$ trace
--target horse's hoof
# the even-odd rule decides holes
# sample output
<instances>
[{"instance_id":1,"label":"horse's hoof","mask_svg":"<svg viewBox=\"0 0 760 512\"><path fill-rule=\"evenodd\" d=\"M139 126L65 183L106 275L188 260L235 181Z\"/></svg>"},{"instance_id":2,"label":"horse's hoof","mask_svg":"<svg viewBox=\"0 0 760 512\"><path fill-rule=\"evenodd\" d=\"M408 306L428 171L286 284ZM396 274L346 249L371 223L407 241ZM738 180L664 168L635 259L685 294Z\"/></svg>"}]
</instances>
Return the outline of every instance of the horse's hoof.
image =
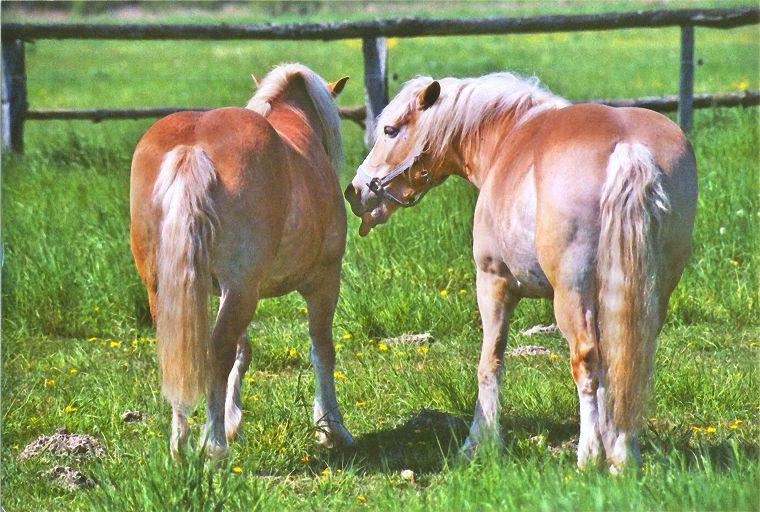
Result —
<instances>
[{"instance_id":1,"label":"horse's hoof","mask_svg":"<svg viewBox=\"0 0 760 512\"><path fill-rule=\"evenodd\" d=\"M324 430L318 430L316 434L316 443L329 449L338 447L351 448L356 446L356 443L349 431L342 425L338 424L332 429L328 431Z\"/></svg>"}]
</instances>

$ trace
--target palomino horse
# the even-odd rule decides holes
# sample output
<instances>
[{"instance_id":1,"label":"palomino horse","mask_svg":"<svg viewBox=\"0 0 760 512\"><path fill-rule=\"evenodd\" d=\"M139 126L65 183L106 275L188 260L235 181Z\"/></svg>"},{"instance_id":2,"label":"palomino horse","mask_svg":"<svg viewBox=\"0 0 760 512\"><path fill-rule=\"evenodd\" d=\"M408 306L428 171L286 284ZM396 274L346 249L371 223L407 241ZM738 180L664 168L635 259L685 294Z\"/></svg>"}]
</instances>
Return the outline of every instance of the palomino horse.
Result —
<instances>
[{"instance_id":1,"label":"palomino horse","mask_svg":"<svg viewBox=\"0 0 760 512\"><path fill-rule=\"evenodd\" d=\"M157 121L141 138L134 153L131 174L131 246L139 274L147 287L151 312L156 324L163 394L173 407L171 450L175 458L188 437L187 411L205 393L207 397L206 447L210 456L222 456L240 426L240 384L251 358L246 332L260 298L279 296L296 289L307 302L312 361L317 381L313 412L319 441L325 444L354 442L342 423L335 393L332 323L338 297L342 257L345 249L346 215L337 178L342 162L338 110L333 98L341 91L348 77L328 85L306 66L290 64L277 67L260 82L258 90L245 108L222 108L206 112L180 112ZM216 323L209 334L209 293L222 295Z\"/></svg>"},{"instance_id":2,"label":"palomino horse","mask_svg":"<svg viewBox=\"0 0 760 512\"><path fill-rule=\"evenodd\" d=\"M469 79L419 77L409 81L380 115L375 144L344 193L354 213L362 218L360 234L365 236L373 227L386 221L397 208L410 206L450 175L460 175L479 189L473 228L478 303L483 325L483 343L477 374L479 390L473 424L462 451L468 456L485 437L498 442L498 398L509 319L520 298L553 298L556 319L570 346L572 371L580 401L579 467L600 459L603 449L613 471L635 457L640 463L637 436L651 377L657 336L665 318L669 296L678 282L690 252L697 191L694 150L678 126L660 114L638 108L614 108L589 104L573 106L532 82L505 72Z\"/></svg>"}]
</instances>

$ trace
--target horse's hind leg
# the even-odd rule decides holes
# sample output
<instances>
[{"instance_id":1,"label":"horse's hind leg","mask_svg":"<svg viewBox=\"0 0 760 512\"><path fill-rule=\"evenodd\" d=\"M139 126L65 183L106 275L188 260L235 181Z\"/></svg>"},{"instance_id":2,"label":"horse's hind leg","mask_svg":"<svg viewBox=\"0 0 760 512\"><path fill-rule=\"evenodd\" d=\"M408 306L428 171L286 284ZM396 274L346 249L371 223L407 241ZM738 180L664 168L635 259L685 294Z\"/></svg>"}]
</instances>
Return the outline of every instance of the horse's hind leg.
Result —
<instances>
[{"instance_id":1,"label":"horse's hind leg","mask_svg":"<svg viewBox=\"0 0 760 512\"><path fill-rule=\"evenodd\" d=\"M222 298L216 324L211 337L210 358L211 367L207 395L207 418L204 442L210 457L222 457L226 455L227 447L225 425L227 386L231 371L237 362L236 356L239 340L243 335L255 312L258 297L255 286L248 284L244 287L230 289L223 286Z\"/></svg>"},{"instance_id":2,"label":"horse's hind leg","mask_svg":"<svg viewBox=\"0 0 760 512\"><path fill-rule=\"evenodd\" d=\"M228 442L232 441L236 436L238 432L242 417L241 402L241 387L242 379L249 366L251 358L251 350L247 335L244 331L238 341L237 350L232 369L229 374L227 382L227 390L225 408L225 426L226 438Z\"/></svg>"},{"instance_id":3,"label":"horse's hind leg","mask_svg":"<svg viewBox=\"0 0 760 512\"><path fill-rule=\"evenodd\" d=\"M559 327L566 338L570 347L572 375L576 384L579 399L580 425L580 435L578 445L578 466L582 468L600 464L602 454L602 441L600 433L597 393L599 382L599 364L598 337L593 296L580 290L558 286L555 290L554 303L555 316Z\"/></svg>"},{"instance_id":4,"label":"horse's hind leg","mask_svg":"<svg viewBox=\"0 0 760 512\"><path fill-rule=\"evenodd\" d=\"M320 273L324 277L301 292L307 303L308 311L309 333L312 341L311 359L316 375L316 387L313 408L313 419L317 429L317 442L328 447L339 445L350 446L354 444L353 438L344 425L337 401L334 378L335 358L332 331L332 324L339 294L340 274L340 263L336 265L324 268Z\"/></svg>"}]
</instances>

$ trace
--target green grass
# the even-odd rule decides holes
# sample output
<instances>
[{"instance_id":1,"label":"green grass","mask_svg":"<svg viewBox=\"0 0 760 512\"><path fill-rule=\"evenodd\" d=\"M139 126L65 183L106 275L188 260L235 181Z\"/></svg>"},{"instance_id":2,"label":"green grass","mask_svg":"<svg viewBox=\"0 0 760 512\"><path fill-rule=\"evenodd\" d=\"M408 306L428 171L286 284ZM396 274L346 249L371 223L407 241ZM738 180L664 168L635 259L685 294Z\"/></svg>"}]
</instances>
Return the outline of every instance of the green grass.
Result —
<instances>
[{"instance_id":1,"label":"green grass","mask_svg":"<svg viewBox=\"0 0 760 512\"><path fill-rule=\"evenodd\" d=\"M540 342L557 357L509 358L502 394L505 451L464 466L454 456L465 431L414 423L420 410L437 410L469 422L476 394L475 371L481 332L475 301L470 230L476 192L463 182L450 180L413 210L401 212L364 240L357 237L358 219L351 218L342 289L335 325L338 348L338 395L347 425L359 442L357 450L325 451L314 446L309 406L313 390L304 302L295 295L261 302L253 326L253 362L245 384L243 439L233 445L231 467L215 472L197 456L182 467L168 461L169 408L160 397L154 340L144 291L132 264L128 241L128 175L132 148L150 122L27 122L25 156L3 155L2 222L5 257L2 278L2 502L6 510L322 509L425 510L582 509L605 510L758 509L758 347L760 340L758 280L758 109L698 110L691 136L699 164L700 195L693 257L671 301L670 317L660 339L653 399L642 439L645 472L616 478L603 473L576 473L573 450L554 456L550 449L578 435L577 403L566 344L558 335L525 338L518 330L553 320L550 303L525 300L517 310L508 347ZM331 80L346 74L353 76L339 102L345 106L362 103L361 49L357 41L306 44L282 42L37 42L28 48L29 101L33 108L133 107L155 105L243 105L252 92L249 73L262 75L276 63L298 59ZM678 69L678 29L459 38L418 38L393 41L390 51L391 95L415 73L466 76L505 68L539 76L555 91L570 98L623 97L676 93ZM726 31L697 29L697 93L759 88L757 27ZM26 443L61 426L95 435L106 445L107 457L79 465L100 483L90 491L65 491L50 486L39 474L56 461L15 461ZM340 179L345 184L365 155L358 127L343 124L346 164ZM427 330L437 339L427 351L401 345L382 350L380 338ZM126 425L119 416L127 409L138 409L152 416L148 422ZM403 469L416 471L415 484L400 478ZM190 421L199 426L205 417L200 407Z\"/></svg>"}]
</instances>

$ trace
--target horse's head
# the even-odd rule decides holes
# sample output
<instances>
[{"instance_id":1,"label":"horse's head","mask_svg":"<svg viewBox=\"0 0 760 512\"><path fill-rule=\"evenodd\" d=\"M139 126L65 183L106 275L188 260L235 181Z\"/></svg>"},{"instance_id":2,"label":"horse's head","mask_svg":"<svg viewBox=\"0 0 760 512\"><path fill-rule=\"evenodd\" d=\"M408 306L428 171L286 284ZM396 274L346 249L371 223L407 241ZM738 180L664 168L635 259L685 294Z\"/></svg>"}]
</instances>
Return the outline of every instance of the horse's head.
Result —
<instances>
[{"instance_id":1,"label":"horse's head","mask_svg":"<svg viewBox=\"0 0 760 512\"><path fill-rule=\"evenodd\" d=\"M378 127L374 145L345 191L345 196L354 214L363 219L359 232L363 237L375 226L385 222L396 209L415 205L431 188L443 180L435 174L429 149L428 131L425 126L427 111L436 104L441 92L440 82L421 77L410 81L383 111L378 119Z\"/></svg>"}]
</instances>

